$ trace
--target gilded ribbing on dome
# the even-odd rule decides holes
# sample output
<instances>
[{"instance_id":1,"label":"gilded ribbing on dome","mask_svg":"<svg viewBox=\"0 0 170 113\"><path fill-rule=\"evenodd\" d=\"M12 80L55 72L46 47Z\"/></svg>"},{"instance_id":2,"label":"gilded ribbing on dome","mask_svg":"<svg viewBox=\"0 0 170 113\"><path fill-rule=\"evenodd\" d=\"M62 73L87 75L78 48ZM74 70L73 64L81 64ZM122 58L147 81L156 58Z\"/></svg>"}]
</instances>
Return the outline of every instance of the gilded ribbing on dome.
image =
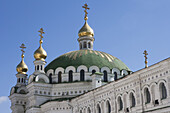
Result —
<instances>
[{"instance_id":1,"label":"gilded ribbing on dome","mask_svg":"<svg viewBox=\"0 0 170 113\"><path fill-rule=\"evenodd\" d=\"M43 28L42 28L37 32L40 32L40 36L39 34L40 38L40 42L39 40L40 45L38 49L34 52L34 57L36 60L40 60L45 61L46 57L47 57L47 53L46 52L43 48L42 45L43 41L42 38L43 38L42 34L45 34L43 30Z\"/></svg>"},{"instance_id":2,"label":"gilded ribbing on dome","mask_svg":"<svg viewBox=\"0 0 170 113\"><path fill-rule=\"evenodd\" d=\"M26 73L28 70L28 68L24 61L24 53L25 53L24 49L26 48L24 44L23 43L20 47L22 52L21 58L22 58L21 62L17 65L16 69L19 75L20 74L26 74Z\"/></svg>"},{"instance_id":3,"label":"gilded ribbing on dome","mask_svg":"<svg viewBox=\"0 0 170 113\"><path fill-rule=\"evenodd\" d=\"M88 20L87 13L88 15L87 8L89 11L90 7L89 9L87 4L83 5L85 6L81 6L86 9L84 10L85 14L85 18L84 16L85 23L81 29L79 30L78 35L80 37L86 36L90 36L93 37L94 36L94 32L92 28L88 25L87 20Z\"/></svg>"}]
</instances>

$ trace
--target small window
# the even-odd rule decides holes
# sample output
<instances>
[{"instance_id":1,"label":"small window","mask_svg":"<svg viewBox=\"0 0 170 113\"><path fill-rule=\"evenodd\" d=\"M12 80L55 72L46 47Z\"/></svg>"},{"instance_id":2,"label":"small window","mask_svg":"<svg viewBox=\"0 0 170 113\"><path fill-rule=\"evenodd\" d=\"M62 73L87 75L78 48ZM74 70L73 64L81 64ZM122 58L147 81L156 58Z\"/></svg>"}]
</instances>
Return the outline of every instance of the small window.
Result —
<instances>
[{"instance_id":1,"label":"small window","mask_svg":"<svg viewBox=\"0 0 170 113\"><path fill-rule=\"evenodd\" d=\"M87 44L88 43L84 42L84 48L87 48Z\"/></svg>"},{"instance_id":2,"label":"small window","mask_svg":"<svg viewBox=\"0 0 170 113\"><path fill-rule=\"evenodd\" d=\"M73 82L73 71L71 69L69 72L69 82Z\"/></svg>"},{"instance_id":3,"label":"small window","mask_svg":"<svg viewBox=\"0 0 170 113\"><path fill-rule=\"evenodd\" d=\"M88 48L91 48L91 43L89 41L88 46Z\"/></svg>"},{"instance_id":4,"label":"small window","mask_svg":"<svg viewBox=\"0 0 170 113\"><path fill-rule=\"evenodd\" d=\"M43 66L41 64L41 70L43 70Z\"/></svg>"},{"instance_id":5,"label":"small window","mask_svg":"<svg viewBox=\"0 0 170 113\"><path fill-rule=\"evenodd\" d=\"M37 67L37 70L39 70L39 64Z\"/></svg>"},{"instance_id":6,"label":"small window","mask_svg":"<svg viewBox=\"0 0 170 113\"><path fill-rule=\"evenodd\" d=\"M121 111L123 108L123 103L121 97L118 97L118 101L119 109L117 110Z\"/></svg>"},{"instance_id":7,"label":"small window","mask_svg":"<svg viewBox=\"0 0 170 113\"><path fill-rule=\"evenodd\" d=\"M85 79L85 74L84 70L81 70L80 73L80 81L84 81Z\"/></svg>"},{"instance_id":8,"label":"small window","mask_svg":"<svg viewBox=\"0 0 170 113\"><path fill-rule=\"evenodd\" d=\"M144 92L145 100L145 104L150 103L151 99L150 97L150 93L148 88L145 88Z\"/></svg>"},{"instance_id":9,"label":"small window","mask_svg":"<svg viewBox=\"0 0 170 113\"><path fill-rule=\"evenodd\" d=\"M167 91L164 83L160 83L160 84L159 88L160 86L159 90L160 88L160 93L161 99L166 99L167 97Z\"/></svg>"},{"instance_id":10,"label":"small window","mask_svg":"<svg viewBox=\"0 0 170 113\"><path fill-rule=\"evenodd\" d=\"M61 83L62 81L62 74L61 70L58 74L58 83Z\"/></svg>"},{"instance_id":11,"label":"small window","mask_svg":"<svg viewBox=\"0 0 170 113\"><path fill-rule=\"evenodd\" d=\"M132 93L130 93L130 101L131 107L135 107L136 104L134 94Z\"/></svg>"},{"instance_id":12,"label":"small window","mask_svg":"<svg viewBox=\"0 0 170 113\"><path fill-rule=\"evenodd\" d=\"M104 75L104 82L108 82L108 80L107 71L105 71L107 70L103 71Z\"/></svg>"}]
</instances>

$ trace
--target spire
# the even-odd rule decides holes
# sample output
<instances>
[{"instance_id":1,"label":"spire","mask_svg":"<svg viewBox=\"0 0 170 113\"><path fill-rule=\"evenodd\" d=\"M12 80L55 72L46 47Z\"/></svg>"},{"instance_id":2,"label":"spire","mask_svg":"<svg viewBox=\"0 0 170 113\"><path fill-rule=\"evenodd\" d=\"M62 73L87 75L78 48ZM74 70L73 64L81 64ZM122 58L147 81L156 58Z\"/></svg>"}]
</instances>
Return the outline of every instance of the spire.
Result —
<instances>
[{"instance_id":1,"label":"spire","mask_svg":"<svg viewBox=\"0 0 170 113\"><path fill-rule=\"evenodd\" d=\"M86 11L90 9L87 4L83 4L85 5L81 7L85 9L85 11L84 9L85 14L84 18L85 22L83 26L79 31L78 34L79 38L78 38L80 49L88 49L93 50L93 45L94 39L93 35L94 37L94 32L92 28L88 25L87 21L88 19L87 14L89 13Z\"/></svg>"},{"instance_id":2,"label":"spire","mask_svg":"<svg viewBox=\"0 0 170 113\"><path fill-rule=\"evenodd\" d=\"M42 47L43 39L42 41L43 36L42 35L46 33L42 30L44 29L42 28L37 32L40 32L39 37L40 35L40 42L39 40L40 45L38 49L34 52L34 57L36 60L40 60L45 61L46 57L47 57L47 53L46 52Z\"/></svg>"},{"instance_id":3,"label":"spire","mask_svg":"<svg viewBox=\"0 0 170 113\"><path fill-rule=\"evenodd\" d=\"M24 53L25 53L24 49L26 48L24 44L23 43L20 47L22 52L21 58L22 58L21 62L18 64L16 69L19 75L20 74L26 74L26 73L28 70L28 68L24 61Z\"/></svg>"}]
</instances>

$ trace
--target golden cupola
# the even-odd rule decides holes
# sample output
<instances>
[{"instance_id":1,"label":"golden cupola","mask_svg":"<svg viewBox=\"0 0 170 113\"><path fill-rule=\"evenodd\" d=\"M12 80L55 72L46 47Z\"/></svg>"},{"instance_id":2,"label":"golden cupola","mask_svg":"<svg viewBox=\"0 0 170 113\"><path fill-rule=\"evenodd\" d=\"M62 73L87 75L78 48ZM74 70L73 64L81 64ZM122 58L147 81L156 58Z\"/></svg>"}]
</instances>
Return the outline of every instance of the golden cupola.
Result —
<instances>
[{"instance_id":1,"label":"golden cupola","mask_svg":"<svg viewBox=\"0 0 170 113\"><path fill-rule=\"evenodd\" d=\"M43 29L42 27L38 32L40 32L40 37L41 37L39 42L40 44L39 48L34 52L34 57L36 60L40 60L45 61L46 57L47 57L47 53L46 52L42 47L43 40L41 39L43 38L42 34L44 34Z\"/></svg>"},{"instance_id":2,"label":"golden cupola","mask_svg":"<svg viewBox=\"0 0 170 113\"><path fill-rule=\"evenodd\" d=\"M23 44L19 47L23 49L21 49L22 53L21 58L22 58L21 62L17 65L16 69L19 75L20 74L26 74L26 73L28 70L28 68L24 61L24 55L25 51L24 50L22 50L26 48L24 44Z\"/></svg>"},{"instance_id":3,"label":"golden cupola","mask_svg":"<svg viewBox=\"0 0 170 113\"><path fill-rule=\"evenodd\" d=\"M93 37L94 36L94 32L92 28L88 25L87 20L88 20L87 13L88 15L87 10L88 9L89 11L90 7L89 9L87 4L83 5L85 6L81 6L86 9L84 10L85 14L85 18L84 16L85 23L81 29L79 30L78 35L79 37L88 36Z\"/></svg>"}]
</instances>

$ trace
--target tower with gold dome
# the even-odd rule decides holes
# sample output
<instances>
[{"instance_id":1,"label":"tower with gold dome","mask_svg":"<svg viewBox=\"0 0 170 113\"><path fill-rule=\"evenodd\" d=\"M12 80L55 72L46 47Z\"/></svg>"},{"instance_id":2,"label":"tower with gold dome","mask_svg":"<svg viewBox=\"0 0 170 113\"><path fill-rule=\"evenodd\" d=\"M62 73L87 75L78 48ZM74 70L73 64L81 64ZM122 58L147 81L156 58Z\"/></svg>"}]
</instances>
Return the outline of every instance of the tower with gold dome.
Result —
<instances>
[{"instance_id":1,"label":"tower with gold dome","mask_svg":"<svg viewBox=\"0 0 170 113\"><path fill-rule=\"evenodd\" d=\"M33 61L35 70L28 78L26 73L28 69L27 65L24 62L24 52L25 47L23 43L21 46L22 50L21 61L17 67L17 75L16 73L17 80L17 84L11 89L10 96L12 113L125 113L148 112L159 113L163 108L164 112L170 111L170 109L166 106L170 106L169 102L170 96L168 90L169 88L167 84L168 76L170 76L169 72L170 62L170 58L156 64L133 73L122 61L115 57L107 53L99 51L93 50L94 38L94 32L87 22L88 18L87 16L89 8L87 4L83 5L85 16L84 18L85 22L81 29L79 30L78 34L79 50L69 52L59 56L45 66L47 54L42 45L43 41L43 35L45 33L42 27L38 32L40 37L38 49L33 53L35 60ZM155 95L153 94L158 93Z\"/></svg>"}]
</instances>

